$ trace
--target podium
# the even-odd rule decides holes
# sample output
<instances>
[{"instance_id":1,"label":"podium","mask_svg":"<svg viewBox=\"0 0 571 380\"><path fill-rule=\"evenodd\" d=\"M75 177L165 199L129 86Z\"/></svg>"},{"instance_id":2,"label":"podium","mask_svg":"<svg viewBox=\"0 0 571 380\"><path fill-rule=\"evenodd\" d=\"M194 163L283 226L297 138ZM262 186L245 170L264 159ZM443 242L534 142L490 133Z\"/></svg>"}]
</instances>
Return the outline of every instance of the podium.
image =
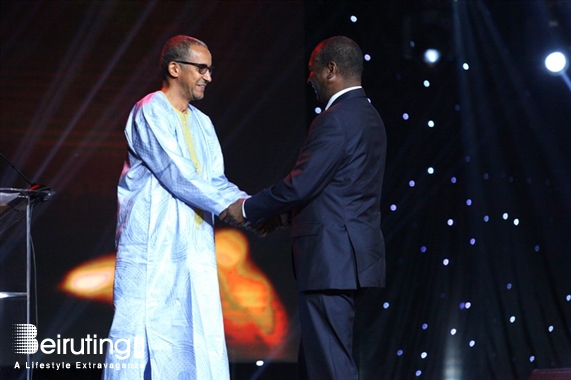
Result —
<instances>
[{"instance_id":1,"label":"podium","mask_svg":"<svg viewBox=\"0 0 571 380\"><path fill-rule=\"evenodd\" d=\"M34 206L52 197L54 193L50 188L43 187L34 189L0 188L0 313L1 327L0 336L2 336L0 347L0 366L13 366L16 361L22 361L22 354L18 355L14 352L12 326L14 324L31 323L31 314L32 254L33 249L31 237L31 219ZM26 353L26 360L30 363L30 353ZM31 374L27 369L27 380Z\"/></svg>"}]
</instances>

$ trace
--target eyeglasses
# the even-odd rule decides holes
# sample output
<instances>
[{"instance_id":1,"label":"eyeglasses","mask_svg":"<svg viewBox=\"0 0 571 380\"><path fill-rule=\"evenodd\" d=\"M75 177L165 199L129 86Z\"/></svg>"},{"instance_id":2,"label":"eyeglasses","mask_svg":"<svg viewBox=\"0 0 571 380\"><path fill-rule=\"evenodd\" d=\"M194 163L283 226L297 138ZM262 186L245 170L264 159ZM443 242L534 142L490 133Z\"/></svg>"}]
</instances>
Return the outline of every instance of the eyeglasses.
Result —
<instances>
[{"instance_id":1,"label":"eyeglasses","mask_svg":"<svg viewBox=\"0 0 571 380\"><path fill-rule=\"evenodd\" d=\"M200 64L191 62L175 60L174 62L182 64L185 64L192 65L198 68L198 72L201 74L205 74L207 70L211 76L214 68L213 66L208 66L205 64Z\"/></svg>"}]
</instances>

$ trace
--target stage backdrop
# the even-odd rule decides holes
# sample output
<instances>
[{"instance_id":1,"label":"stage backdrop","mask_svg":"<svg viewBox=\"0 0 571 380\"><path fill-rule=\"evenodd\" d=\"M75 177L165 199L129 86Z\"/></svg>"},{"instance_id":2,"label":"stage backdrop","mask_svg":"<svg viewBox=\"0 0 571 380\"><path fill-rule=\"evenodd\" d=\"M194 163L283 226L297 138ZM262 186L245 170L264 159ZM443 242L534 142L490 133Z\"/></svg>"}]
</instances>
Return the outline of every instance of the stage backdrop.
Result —
<instances>
[{"instance_id":1,"label":"stage backdrop","mask_svg":"<svg viewBox=\"0 0 571 380\"><path fill-rule=\"evenodd\" d=\"M158 2L113 1L93 2L2 2L1 98L1 153L32 181L53 187L57 195L51 200L36 207L33 214L33 236L36 262L37 310L38 340L60 336L64 338L106 337L112 318L112 292L116 211L116 186L126 152L123 130L128 114L137 100L162 86L158 66L161 48L167 39L177 34L192 35L206 42L213 56L214 74L203 101L194 104L213 119L226 159L226 175L246 192L255 192L284 176L293 164L306 130L306 58L304 48L303 7L300 2L279 2L268 4L257 2L164 1ZM263 240L221 224L216 238L221 288L229 350L232 361L251 361L262 358L292 361L297 344L295 297L295 284L291 272L288 232L280 232ZM3 187L30 187L4 160L1 165ZM3 250L3 277L7 277L9 252ZM5 354L10 351L10 329L1 339L8 344ZM3 311L10 313L12 302L3 304ZM101 361L102 355L91 355L88 360Z\"/></svg>"}]
</instances>

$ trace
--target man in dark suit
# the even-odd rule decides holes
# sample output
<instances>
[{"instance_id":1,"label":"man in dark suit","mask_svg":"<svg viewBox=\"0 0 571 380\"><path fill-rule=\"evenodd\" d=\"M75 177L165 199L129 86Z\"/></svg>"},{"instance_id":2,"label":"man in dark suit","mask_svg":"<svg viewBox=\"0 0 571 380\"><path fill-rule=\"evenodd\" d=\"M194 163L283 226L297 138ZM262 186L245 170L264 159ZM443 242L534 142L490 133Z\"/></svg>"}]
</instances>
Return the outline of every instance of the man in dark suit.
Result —
<instances>
[{"instance_id":1,"label":"man in dark suit","mask_svg":"<svg viewBox=\"0 0 571 380\"><path fill-rule=\"evenodd\" d=\"M349 38L340 36L321 41L312 52L309 63L309 82L313 87L319 100L328 106L313 122L294 168L283 180L245 200L239 200L228 208L220 217L236 225L242 225L246 221L254 226L263 225L277 216L291 212L294 269L299 291L299 310L301 330L301 340L299 358L299 374L301 379L330 380L358 379L358 371L352 355L353 325L356 308L366 289L385 286L385 251L381 223L380 203L386 152L386 135L382 119L367 98L361 86L363 55L358 45Z\"/></svg>"}]
</instances>

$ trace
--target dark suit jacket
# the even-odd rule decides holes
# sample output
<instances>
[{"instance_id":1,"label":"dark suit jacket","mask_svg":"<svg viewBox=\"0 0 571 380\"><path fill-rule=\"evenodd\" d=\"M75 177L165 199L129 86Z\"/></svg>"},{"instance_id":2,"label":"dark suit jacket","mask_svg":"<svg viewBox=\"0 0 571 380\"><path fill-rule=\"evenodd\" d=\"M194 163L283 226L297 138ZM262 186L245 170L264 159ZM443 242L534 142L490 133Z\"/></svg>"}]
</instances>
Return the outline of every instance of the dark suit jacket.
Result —
<instances>
[{"instance_id":1,"label":"dark suit jacket","mask_svg":"<svg viewBox=\"0 0 571 380\"><path fill-rule=\"evenodd\" d=\"M381 117L368 100L363 89L356 89L341 95L330 108L316 117L311 126L295 166L288 176L276 184L256 194L247 200L244 207L247 218L254 224L261 223L285 212L292 211L292 231L294 268L299 290L340 289L354 289L358 287L379 287L385 285L385 249L381 226L380 203L386 152L386 133Z\"/></svg>"}]
</instances>

